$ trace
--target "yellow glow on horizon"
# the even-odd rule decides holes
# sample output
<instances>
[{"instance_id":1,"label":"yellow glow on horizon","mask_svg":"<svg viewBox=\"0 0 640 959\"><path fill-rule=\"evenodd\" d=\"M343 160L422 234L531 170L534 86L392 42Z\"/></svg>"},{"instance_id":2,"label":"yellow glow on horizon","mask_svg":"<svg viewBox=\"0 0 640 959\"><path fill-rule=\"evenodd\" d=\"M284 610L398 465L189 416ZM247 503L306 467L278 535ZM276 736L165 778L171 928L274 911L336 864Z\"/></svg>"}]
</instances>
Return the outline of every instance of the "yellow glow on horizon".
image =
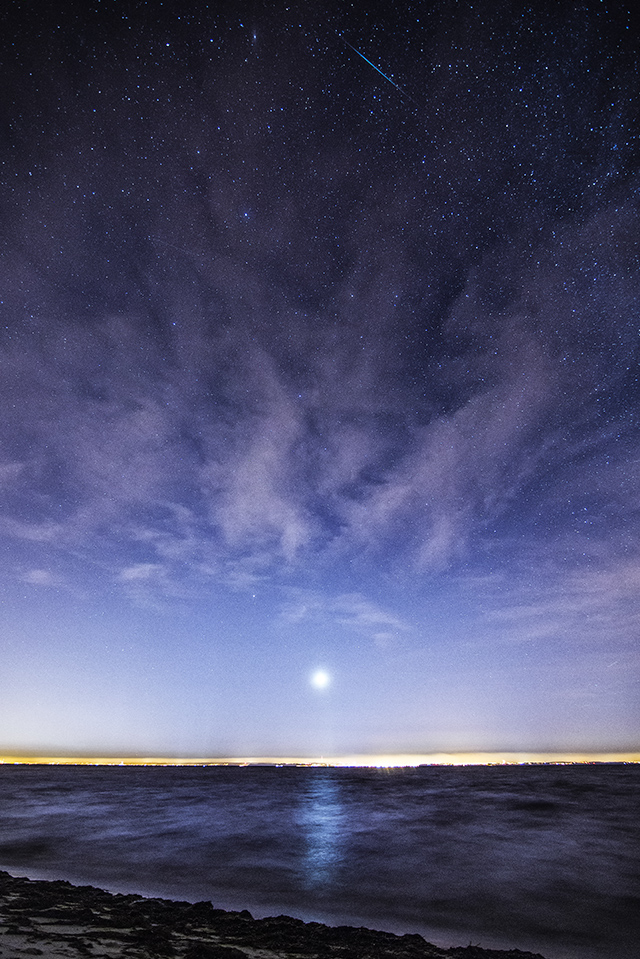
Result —
<instances>
[{"instance_id":1,"label":"yellow glow on horizon","mask_svg":"<svg viewBox=\"0 0 640 959\"><path fill-rule=\"evenodd\" d=\"M485 752L369 755L354 755L335 757L205 757L198 758L170 757L140 757L36 756L0 755L0 764L56 765L155 766L244 766L252 764L351 767L376 767L380 768L411 767L422 765L480 765L546 763L640 763L640 752L603 752L593 753L575 752L558 753L521 751L523 752Z\"/></svg>"}]
</instances>

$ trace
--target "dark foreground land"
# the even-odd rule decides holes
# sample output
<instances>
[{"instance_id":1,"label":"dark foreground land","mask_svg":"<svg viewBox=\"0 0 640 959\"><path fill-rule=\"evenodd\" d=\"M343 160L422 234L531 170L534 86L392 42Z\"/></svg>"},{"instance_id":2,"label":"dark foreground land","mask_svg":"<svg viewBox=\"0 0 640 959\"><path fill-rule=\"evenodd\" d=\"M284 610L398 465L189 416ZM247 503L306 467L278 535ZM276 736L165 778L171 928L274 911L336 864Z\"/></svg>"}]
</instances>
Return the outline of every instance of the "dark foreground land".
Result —
<instances>
[{"instance_id":1,"label":"dark foreground land","mask_svg":"<svg viewBox=\"0 0 640 959\"><path fill-rule=\"evenodd\" d=\"M254 920L248 911L230 912L214 908L210 902L192 903L109 893L91 886L75 886L65 881L38 881L14 877L0 870L0 959L28 959L37 955L50 959L118 959L258 959L447 959L544 959L540 955L518 950L489 950L474 946L445 949L434 946L416 934L399 936L389 933L345 926L336 928L283 916Z\"/></svg>"}]
</instances>

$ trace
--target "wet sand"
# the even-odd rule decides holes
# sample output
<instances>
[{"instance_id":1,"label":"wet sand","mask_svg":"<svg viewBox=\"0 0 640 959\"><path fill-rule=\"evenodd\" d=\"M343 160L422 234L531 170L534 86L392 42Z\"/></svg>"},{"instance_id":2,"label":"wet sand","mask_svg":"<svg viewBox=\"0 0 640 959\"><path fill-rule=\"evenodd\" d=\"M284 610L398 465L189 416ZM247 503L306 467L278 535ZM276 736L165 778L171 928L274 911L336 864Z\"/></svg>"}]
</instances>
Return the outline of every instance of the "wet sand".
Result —
<instances>
[{"instance_id":1,"label":"wet sand","mask_svg":"<svg viewBox=\"0 0 640 959\"><path fill-rule=\"evenodd\" d=\"M196 959L414 959L545 959L538 954L516 950L491 950L472 945L445 949L434 946L416 934L402 935L345 926L333 927L283 916L254 920L248 911L234 912L215 909L210 902L193 903L110 893L91 886L75 886L65 881L44 881L15 877L0 870L0 959L24 959L41 956L45 959Z\"/></svg>"}]
</instances>

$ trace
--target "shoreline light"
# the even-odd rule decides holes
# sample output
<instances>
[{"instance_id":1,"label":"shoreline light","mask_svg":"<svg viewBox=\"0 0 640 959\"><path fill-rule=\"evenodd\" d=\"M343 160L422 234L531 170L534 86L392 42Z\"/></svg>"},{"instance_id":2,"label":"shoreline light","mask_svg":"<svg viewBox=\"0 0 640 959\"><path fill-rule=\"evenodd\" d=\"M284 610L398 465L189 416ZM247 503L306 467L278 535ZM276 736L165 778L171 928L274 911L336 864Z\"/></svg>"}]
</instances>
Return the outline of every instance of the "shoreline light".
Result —
<instances>
[{"instance_id":1,"label":"shoreline light","mask_svg":"<svg viewBox=\"0 0 640 959\"><path fill-rule=\"evenodd\" d=\"M519 752L489 752L367 755L356 755L328 757L180 757L136 756L116 757L102 756L0 755L0 765L88 765L111 766L265 766L346 767L389 768L427 766L559 764L620 763L640 763L640 751L616 752L568 752L556 753L523 751Z\"/></svg>"}]
</instances>

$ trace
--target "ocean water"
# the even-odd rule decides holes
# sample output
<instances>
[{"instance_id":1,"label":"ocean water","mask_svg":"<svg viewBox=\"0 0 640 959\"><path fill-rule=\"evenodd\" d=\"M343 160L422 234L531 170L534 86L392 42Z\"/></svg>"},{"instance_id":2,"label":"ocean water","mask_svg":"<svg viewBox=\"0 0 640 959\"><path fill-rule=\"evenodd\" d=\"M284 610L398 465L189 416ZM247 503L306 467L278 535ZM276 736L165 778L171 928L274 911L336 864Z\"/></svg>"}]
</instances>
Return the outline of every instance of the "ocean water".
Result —
<instances>
[{"instance_id":1,"label":"ocean water","mask_svg":"<svg viewBox=\"0 0 640 959\"><path fill-rule=\"evenodd\" d=\"M256 916L285 914L337 924L361 925L398 932L418 932L437 945L477 945L538 951L550 959L636 959L640 952L640 765L609 764L565 766L430 767L386 770L276 767L116 767L0 766L0 869L34 878L62 878L108 889L189 900L211 900L217 908L249 909Z\"/></svg>"}]
</instances>

